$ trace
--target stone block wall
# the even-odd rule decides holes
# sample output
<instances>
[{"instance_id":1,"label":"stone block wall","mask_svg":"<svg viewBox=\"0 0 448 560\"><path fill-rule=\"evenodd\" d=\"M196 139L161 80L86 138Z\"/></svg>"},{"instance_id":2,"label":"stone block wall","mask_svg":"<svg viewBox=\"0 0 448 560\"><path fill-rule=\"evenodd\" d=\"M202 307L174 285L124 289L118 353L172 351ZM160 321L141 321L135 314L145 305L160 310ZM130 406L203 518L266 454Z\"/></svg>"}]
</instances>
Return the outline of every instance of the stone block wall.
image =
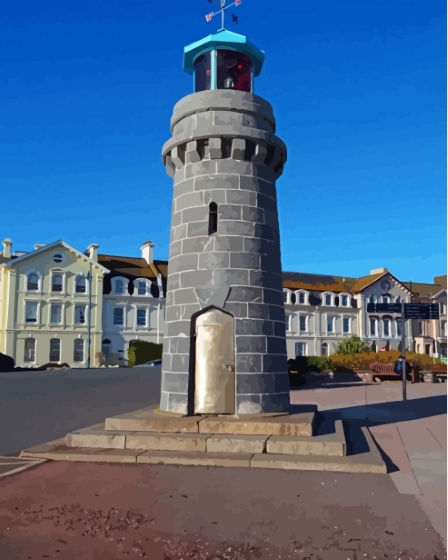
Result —
<instances>
[{"instance_id":1,"label":"stone block wall","mask_svg":"<svg viewBox=\"0 0 448 560\"><path fill-rule=\"evenodd\" d=\"M286 149L282 141L275 136L275 123L270 105L256 95L241 92L219 90L196 93L183 99L175 106L172 121L172 137L163 147L163 158L168 173L174 180L172 216L169 259L161 397L161 410L192 414L193 398L194 354L192 350L195 314L213 306L232 314L235 322L236 390L236 412L240 414L259 412L287 411L289 407L289 386L286 360L285 319L283 303L279 230L275 181L282 171L286 156ZM217 231L210 234L209 223L210 205L213 201L218 207Z\"/></svg>"}]
</instances>

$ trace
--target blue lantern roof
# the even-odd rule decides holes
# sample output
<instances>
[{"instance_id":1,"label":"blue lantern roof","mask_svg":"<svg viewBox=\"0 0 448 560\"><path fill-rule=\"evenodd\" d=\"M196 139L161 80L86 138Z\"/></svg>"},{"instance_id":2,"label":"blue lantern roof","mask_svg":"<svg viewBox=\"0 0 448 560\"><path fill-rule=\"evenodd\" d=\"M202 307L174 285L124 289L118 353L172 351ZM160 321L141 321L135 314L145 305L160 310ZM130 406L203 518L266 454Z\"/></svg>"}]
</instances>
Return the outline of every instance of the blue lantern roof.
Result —
<instances>
[{"instance_id":1,"label":"blue lantern roof","mask_svg":"<svg viewBox=\"0 0 448 560\"><path fill-rule=\"evenodd\" d=\"M265 53L248 40L245 36L231 32L227 30L221 30L201 40L184 47L184 70L191 75L194 73L194 63L198 56L202 55L206 52L218 49L229 50L233 50L245 54L251 59L254 70L254 76L259 76L265 57Z\"/></svg>"}]
</instances>

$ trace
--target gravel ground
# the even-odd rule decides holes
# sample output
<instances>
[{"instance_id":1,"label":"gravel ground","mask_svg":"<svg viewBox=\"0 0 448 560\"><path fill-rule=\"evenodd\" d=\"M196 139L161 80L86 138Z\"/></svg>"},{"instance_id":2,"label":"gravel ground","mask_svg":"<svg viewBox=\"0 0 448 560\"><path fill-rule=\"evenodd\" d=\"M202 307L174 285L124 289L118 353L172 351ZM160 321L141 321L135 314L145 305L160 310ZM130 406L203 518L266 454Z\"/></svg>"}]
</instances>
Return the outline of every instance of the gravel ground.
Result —
<instances>
[{"instance_id":1,"label":"gravel ground","mask_svg":"<svg viewBox=\"0 0 448 560\"><path fill-rule=\"evenodd\" d=\"M145 558L152 560L200 560L294 558L313 560L416 559L441 560L446 558L446 550L414 496L399 494L388 475L306 472L247 469L51 462L34 469L0 481L0 556L1 560L55 558L63 560L106 560L118 558Z\"/></svg>"}]
</instances>

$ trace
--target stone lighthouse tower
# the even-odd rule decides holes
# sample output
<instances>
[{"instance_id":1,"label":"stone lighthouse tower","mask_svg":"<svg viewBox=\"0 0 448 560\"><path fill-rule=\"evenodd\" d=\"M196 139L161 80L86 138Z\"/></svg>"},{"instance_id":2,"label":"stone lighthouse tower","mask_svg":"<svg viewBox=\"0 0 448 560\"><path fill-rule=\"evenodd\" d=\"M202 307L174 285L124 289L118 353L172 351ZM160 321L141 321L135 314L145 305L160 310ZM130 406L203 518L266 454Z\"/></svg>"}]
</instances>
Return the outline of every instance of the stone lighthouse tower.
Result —
<instances>
[{"instance_id":1,"label":"stone lighthouse tower","mask_svg":"<svg viewBox=\"0 0 448 560\"><path fill-rule=\"evenodd\" d=\"M222 30L184 48L184 70L193 76L194 92L181 99L174 107L171 123L171 138L163 146L163 162L174 183L169 260L160 410L185 414L224 414L235 415L280 412L288 412L290 403L287 364L276 187L276 179L281 175L286 158L286 145L275 135L276 127L272 106L254 93L254 82L262 68L265 54L242 35Z\"/></svg>"}]
</instances>

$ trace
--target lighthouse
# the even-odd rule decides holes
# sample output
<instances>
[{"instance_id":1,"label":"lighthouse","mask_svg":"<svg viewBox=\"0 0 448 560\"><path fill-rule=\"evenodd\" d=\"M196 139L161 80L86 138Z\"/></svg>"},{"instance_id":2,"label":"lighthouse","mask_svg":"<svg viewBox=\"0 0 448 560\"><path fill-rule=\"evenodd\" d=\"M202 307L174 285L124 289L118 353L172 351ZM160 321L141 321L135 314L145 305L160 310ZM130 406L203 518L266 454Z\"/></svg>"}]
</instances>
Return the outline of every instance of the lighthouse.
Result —
<instances>
[{"instance_id":1,"label":"lighthouse","mask_svg":"<svg viewBox=\"0 0 448 560\"><path fill-rule=\"evenodd\" d=\"M184 48L184 69L192 78L193 92L176 103L170 122L171 137L163 146L162 157L167 173L173 180L173 200L172 207L160 407L161 411L186 415L230 415L237 416L288 412L290 404L288 380L276 182L282 173L287 156L286 146L276 134L276 124L271 104L254 93L254 86L263 66L265 54L244 36L222 29Z\"/></svg>"}]
</instances>

